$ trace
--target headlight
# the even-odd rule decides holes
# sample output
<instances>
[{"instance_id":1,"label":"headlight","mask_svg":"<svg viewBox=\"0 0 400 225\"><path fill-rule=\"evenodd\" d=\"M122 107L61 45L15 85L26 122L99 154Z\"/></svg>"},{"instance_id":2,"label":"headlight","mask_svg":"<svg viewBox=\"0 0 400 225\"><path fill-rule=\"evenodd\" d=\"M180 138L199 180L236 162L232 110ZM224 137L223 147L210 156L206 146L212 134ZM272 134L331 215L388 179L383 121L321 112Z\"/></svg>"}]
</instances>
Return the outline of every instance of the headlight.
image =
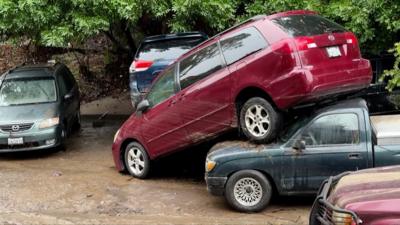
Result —
<instances>
[{"instance_id":1,"label":"headlight","mask_svg":"<svg viewBox=\"0 0 400 225\"><path fill-rule=\"evenodd\" d=\"M355 224L353 218L351 214L345 213L333 212L332 216L333 224L342 225L350 225Z\"/></svg>"},{"instance_id":2,"label":"headlight","mask_svg":"<svg viewBox=\"0 0 400 225\"><path fill-rule=\"evenodd\" d=\"M115 134L114 137L113 141L114 143L117 138L120 132L120 128Z\"/></svg>"},{"instance_id":3,"label":"headlight","mask_svg":"<svg viewBox=\"0 0 400 225\"><path fill-rule=\"evenodd\" d=\"M53 118L47 119L40 122L39 124L39 128L42 129L52 127L59 124L59 117L55 117Z\"/></svg>"},{"instance_id":4,"label":"headlight","mask_svg":"<svg viewBox=\"0 0 400 225\"><path fill-rule=\"evenodd\" d=\"M208 160L207 158L205 168L206 172L210 172L211 171L215 168L216 164L216 162L211 160Z\"/></svg>"}]
</instances>

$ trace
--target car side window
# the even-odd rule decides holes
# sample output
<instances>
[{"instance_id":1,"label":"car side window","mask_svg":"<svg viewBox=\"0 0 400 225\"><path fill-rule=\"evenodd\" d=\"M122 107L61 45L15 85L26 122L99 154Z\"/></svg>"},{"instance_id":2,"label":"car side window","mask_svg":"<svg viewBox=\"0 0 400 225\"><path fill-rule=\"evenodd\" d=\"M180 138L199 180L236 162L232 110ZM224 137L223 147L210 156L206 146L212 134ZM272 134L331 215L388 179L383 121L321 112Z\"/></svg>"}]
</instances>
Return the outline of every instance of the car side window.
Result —
<instances>
[{"instance_id":1,"label":"car side window","mask_svg":"<svg viewBox=\"0 0 400 225\"><path fill-rule=\"evenodd\" d=\"M264 48L268 45L266 41L262 35L257 29L253 27L249 27L222 39L220 42L221 44L222 51L228 65L229 65L257 51Z\"/></svg>"},{"instance_id":2,"label":"car side window","mask_svg":"<svg viewBox=\"0 0 400 225\"><path fill-rule=\"evenodd\" d=\"M149 93L147 97L148 102L149 100L150 106L154 106L160 103L171 96L175 93L175 68L177 67L173 66L175 67L170 68L157 80L156 80Z\"/></svg>"},{"instance_id":3,"label":"car side window","mask_svg":"<svg viewBox=\"0 0 400 225\"><path fill-rule=\"evenodd\" d=\"M222 68L222 60L217 42L205 48L200 50L192 55L184 59L180 63L180 82L181 90L189 86L199 80L200 80L218 70Z\"/></svg>"},{"instance_id":4,"label":"car side window","mask_svg":"<svg viewBox=\"0 0 400 225\"><path fill-rule=\"evenodd\" d=\"M344 113L342 114L333 114L324 116L319 118L312 123L301 135L301 139L305 141L307 147L314 147L330 145L358 145L360 142L360 136L358 118L357 114L349 113Z\"/></svg>"},{"instance_id":5,"label":"car side window","mask_svg":"<svg viewBox=\"0 0 400 225\"><path fill-rule=\"evenodd\" d=\"M74 78L71 72L66 68L64 69L63 70L63 77L65 81L68 92L72 90L75 85L75 83L76 83Z\"/></svg>"},{"instance_id":6,"label":"car side window","mask_svg":"<svg viewBox=\"0 0 400 225\"><path fill-rule=\"evenodd\" d=\"M58 85L59 93L62 98L68 93L68 90L65 82L62 75L60 73L57 77L57 81Z\"/></svg>"}]
</instances>

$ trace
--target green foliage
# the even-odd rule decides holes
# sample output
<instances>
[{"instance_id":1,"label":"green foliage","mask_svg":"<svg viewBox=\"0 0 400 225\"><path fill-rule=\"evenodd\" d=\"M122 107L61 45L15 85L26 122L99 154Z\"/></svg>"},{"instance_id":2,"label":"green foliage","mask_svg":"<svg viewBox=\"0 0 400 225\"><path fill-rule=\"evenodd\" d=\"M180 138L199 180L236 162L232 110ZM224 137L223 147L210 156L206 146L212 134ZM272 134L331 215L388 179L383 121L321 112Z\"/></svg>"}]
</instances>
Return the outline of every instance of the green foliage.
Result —
<instances>
[{"instance_id":1,"label":"green foliage","mask_svg":"<svg viewBox=\"0 0 400 225\"><path fill-rule=\"evenodd\" d=\"M385 70L383 76L381 77L381 81L382 81L386 78L390 78L387 80L389 80L388 84L387 89L391 91L395 88L398 87L400 87L400 42L399 42L397 43L396 43L393 49L392 49L388 51L392 53L395 55L396 59L394 64L394 68L390 70Z\"/></svg>"},{"instance_id":2,"label":"green foliage","mask_svg":"<svg viewBox=\"0 0 400 225\"><path fill-rule=\"evenodd\" d=\"M114 53L128 52L132 55L143 36L163 33L199 30L213 35L238 22L256 14L270 14L286 10L303 9L313 10L343 25L356 34L360 42L360 47L364 55L377 55L393 47L394 43L399 41L400 31L400 1L386 0L310 0L306 1L288 0L144 0L0 0L0 41L11 40L31 40L33 44L48 46L65 47L70 43L75 47L96 34L103 33L115 44ZM394 83L400 83L397 79Z\"/></svg>"},{"instance_id":3,"label":"green foliage","mask_svg":"<svg viewBox=\"0 0 400 225\"><path fill-rule=\"evenodd\" d=\"M400 29L400 1L372 0L312 0L308 1L286 0L255 0L254 2L246 5L248 15L253 15L263 13L269 14L281 11L299 9L306 9L316 11L325 16L343 25L356 34L360 42L361 48L364 53L371 54L379 54L392 47L398 37Z\"/></svg>"}]
</instances>

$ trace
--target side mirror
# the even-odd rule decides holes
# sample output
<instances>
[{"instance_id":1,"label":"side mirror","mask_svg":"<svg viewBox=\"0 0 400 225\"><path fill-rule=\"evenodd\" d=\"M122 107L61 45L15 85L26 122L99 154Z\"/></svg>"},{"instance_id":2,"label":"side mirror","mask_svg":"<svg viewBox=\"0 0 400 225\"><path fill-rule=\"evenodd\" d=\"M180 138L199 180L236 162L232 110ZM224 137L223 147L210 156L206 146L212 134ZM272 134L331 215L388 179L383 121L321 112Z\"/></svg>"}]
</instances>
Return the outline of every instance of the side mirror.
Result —
<instances>
[{"instance_id":1,"label":"side mirror","mask_svg":"<svg viewBox=\"0 0 400 225\"><path fill-rule=\"evenodd\" d=\"M144 99L145 100L140 101L138 105L137 104L137 108L136 111L139 112L143 112L147 110L149 108L150 104L148 100Z\"/></svg>"},{"instance_id":2,"label":"side mirror","mask_svg":"<svg viewBox=\"0 0 400 225\"><path fill-rule=\"evenodd\" d=\"M292 149L295 149L299 151L305 150L306 148L306 144L304 140L299 139L295 141L292 147L294 148Z\"/></svg>"},{"instance_id":3,"label":"side mirror","mask_svg":"<svg viewBox=\"0 0 400 225\"><path fill-rule=\"evenodd\" d=\"M68 101L68 100L72 99L73 95L72 93L69 93L64 96L64 100Z\"/></svg>"}]
</instances>

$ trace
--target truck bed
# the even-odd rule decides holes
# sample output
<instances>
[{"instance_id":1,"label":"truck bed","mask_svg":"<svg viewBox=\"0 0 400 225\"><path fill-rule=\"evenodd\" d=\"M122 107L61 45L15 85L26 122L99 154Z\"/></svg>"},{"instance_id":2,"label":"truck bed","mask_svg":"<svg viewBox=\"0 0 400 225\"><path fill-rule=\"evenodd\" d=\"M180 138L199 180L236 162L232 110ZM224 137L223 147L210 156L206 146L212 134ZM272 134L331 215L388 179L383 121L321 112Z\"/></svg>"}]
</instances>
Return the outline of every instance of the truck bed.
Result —
<instances>
[{"instance_id":1,"label":"truck bed","mask_svg":"<svg viewBox=\"0 0 400 225\"><path fill-rule=\"evenodd\" d=\"M371 116L371 123L375 130L376 135L378 143L378 145L385 145L400 144L400 115L386 115L382 116Z\"/></svg>"}]
</instances>

